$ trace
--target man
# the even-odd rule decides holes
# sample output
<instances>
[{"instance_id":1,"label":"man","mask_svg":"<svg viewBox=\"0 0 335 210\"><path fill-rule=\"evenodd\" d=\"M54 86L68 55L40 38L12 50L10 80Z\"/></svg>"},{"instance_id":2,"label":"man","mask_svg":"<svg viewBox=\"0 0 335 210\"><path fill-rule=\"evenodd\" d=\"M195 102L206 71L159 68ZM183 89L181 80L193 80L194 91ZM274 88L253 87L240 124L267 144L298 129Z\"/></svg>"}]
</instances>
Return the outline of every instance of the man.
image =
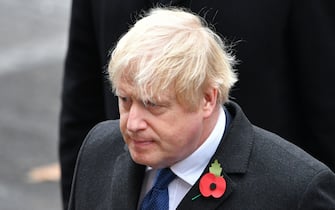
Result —
<instances>
[{"instance_id":1,"label":"man","mask_svg":"<svg viewBox=\"0 0 335 210\"><path fill-rule=\"evenodd\" d=\"M333 59L335 52L334 12L335 8L335 1L331 0L316 1L312 0L272 0L240 1L218 0L205 1L197 0L124 0L120 1L102 0L73 0L69 43L64 74L60 123L60 143L59 148L62 173L62 196L65 209L67 205L76 157L83 140L91 128L97 123L107 119L119 119L116 97L111 93L108 83L103 74L111 46L115 43L120 35L126 32L128 25L133 23L134 15L143 9L149 8L156 4L169 4L186 7L206 18L209 23L215 25L217 31L225 36L229 41L237 42L235 49L239 62L240 80L230 95L241 105L251 121L255 124L278 134L298 145L335 170L335 129L333 121L335 117L335 88L332 87L334 75L335 63ZM265 105L260 108L259 103Z\"/></svg>"},{"instance_id":2,"label":"man","mask_svg":"<svg viewBox=\"0 0 335 210\"><path fill-rule=\"evenodd\" d=\"M120 121L107 121L97 125L88 135L79 153L70 200L70 209L234 209L330 209L335 207L335 175L329 168L294 145L274 134L252 125L237 104L228 100L230 91L237 79L233 69L234 57L229 54L221 39L196 15L179 9L168 9L156 8L139 20L120 40L113 51L109 65L109 76L113 89L119 99Z\"/></svg>"},{"instance_id":3,"label":"man","mask_svg":"<svg viewBox=\"0 0 335 210\"><path fill-rule=\"evenodd\" d=\"M109 51L120 35L126 32L128 25L133 23L134 15L143 9L149 8L153 5L165 3L190 8L193 12L198 13L205 17L209 23L214 25L219 34L223 34L230 42L237 42L234 48L239 61L239 81L231 92L232 97L241 105L251 121L255 124L278 134L298 145L335 171L335 125L332 121L335 117L335 90L333 86L335 63L333 59L335 52L335 41L334 18L335 1L331 0L316 1L312 0L272 0L240 1L218 0L205 1L199 0L124 0L120 1L104 0L73 0L69 43L64 74L62 97L62 105L60 119L60 141L59 148L62 173L62 195L65 209L67 205L75 162L81 144L90 129L99 122L109 119L118 119L119 115L116 98L111 92L107 81L103 73L108 60Z\"/></svg>"}]
</instances>

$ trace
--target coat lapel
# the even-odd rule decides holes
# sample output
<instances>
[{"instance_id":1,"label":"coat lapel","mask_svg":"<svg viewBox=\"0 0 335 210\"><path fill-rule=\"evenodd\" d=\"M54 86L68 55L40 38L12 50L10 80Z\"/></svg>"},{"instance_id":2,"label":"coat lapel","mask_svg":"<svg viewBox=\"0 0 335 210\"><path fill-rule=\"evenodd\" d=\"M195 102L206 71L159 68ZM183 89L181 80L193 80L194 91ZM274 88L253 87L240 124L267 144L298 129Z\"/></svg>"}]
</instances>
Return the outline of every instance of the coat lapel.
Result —
<instances>
[{"instance_id":1,"label":"coat lapel","mask_svg":"<svg viewBox=\"0 0 335 210\"><path fill-rule=\"evenodd\" d=\"M221 164L223 171L223 177L225 178L227 186L226 190L223 196L219 198L208 197L208 198L201 196L193 200L194 197L200 194L199 187L199 179L183 199L177 209L182 210L193 209L191 210L214 209L221 205L224 205L224 201L228 199L234 192L234 188L238 183L234 182L234 175L242 175L247 172L248 165L253 143L253 129L251 124L243 113L239 106L237 104L230 102L226 107L229 112L232 116L232 120L226 131L220 144L214 155L211 159L202 175L208 173L209 168L214 160L218 160Z\"/></svg>"},{"instance_id":2,"label":"coat lapel","mask_svg":"<svg viewBox=\"0 0 335 210\"><path fill-rule=\"evenodd\" d=\"M133 162L130 156L129 152L125 152L118 157L115 164L112 177L111 189L112 189L111 197L111 201L113 209L122 210L126 209L133 210L137 209L138 200L141 191L141 187L145 169L145 167L137 164Z\"/></svg>"}]
</instances>

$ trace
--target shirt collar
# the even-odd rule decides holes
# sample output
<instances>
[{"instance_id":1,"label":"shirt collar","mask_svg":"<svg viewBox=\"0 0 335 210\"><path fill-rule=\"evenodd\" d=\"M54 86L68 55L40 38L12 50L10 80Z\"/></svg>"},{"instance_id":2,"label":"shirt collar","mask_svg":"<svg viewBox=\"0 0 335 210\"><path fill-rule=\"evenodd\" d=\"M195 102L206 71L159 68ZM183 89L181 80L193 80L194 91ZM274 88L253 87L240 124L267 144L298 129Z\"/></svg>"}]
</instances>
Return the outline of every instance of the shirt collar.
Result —
<instances>
[{"instance_id":1,"label":"shirt collar","mask_svg":"<svg viewBox=\"0 0 335 210\"><path fill-rule=\"evenodd\" d=\"M199 148L186 158L170 167L173 172L181 179L193 186L197 180L200 176L204 170L211 158L214 154L221 140L225 130L226 118L225 112L221 106L220 111L218 119L216 124L213 130L209 136L205 141Z\"/></svg>"}]
</instances>

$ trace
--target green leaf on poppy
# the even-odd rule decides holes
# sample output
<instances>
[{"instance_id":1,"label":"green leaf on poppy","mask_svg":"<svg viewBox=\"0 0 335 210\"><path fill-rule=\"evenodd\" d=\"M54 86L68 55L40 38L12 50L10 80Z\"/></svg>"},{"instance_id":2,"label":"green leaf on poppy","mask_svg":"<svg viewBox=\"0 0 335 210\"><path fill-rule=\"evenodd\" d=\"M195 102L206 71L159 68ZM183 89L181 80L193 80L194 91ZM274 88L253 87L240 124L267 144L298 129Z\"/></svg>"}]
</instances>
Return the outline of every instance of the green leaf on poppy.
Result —
<instances>
[{"instance_id":1,"label":"green leaf on poppy","mask_svg":"<svg viewBox=\"0 0 335 210\"><path fill-rule=\"evenodd\" d=\"M215 175L216 176L221 176L222 169L220 163L219 164L218 160L215 160L211 165L210 169L209 167L209 172Z\"/></svg>"}]
</instances>

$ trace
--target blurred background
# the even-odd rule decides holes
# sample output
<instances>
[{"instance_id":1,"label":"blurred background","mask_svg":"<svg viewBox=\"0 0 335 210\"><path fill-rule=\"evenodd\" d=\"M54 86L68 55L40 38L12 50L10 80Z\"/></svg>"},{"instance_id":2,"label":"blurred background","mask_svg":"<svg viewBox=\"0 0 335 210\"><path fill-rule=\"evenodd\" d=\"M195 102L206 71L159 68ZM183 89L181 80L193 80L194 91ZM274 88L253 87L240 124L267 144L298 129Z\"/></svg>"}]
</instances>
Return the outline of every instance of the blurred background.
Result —
<instances>
[{"instance_id":1,"label":"blurred background","mask_svg":"<svg viewBox=\"0 0 335 210\"><path fill-rule=\"evenodd\" d=\"M0 0L0 210L61 210L59 179L59 171L57 151L58 144L58 117L60 106L60 91L64 60L66 48L71 0Z\"/></svg>"}]
</instances>

